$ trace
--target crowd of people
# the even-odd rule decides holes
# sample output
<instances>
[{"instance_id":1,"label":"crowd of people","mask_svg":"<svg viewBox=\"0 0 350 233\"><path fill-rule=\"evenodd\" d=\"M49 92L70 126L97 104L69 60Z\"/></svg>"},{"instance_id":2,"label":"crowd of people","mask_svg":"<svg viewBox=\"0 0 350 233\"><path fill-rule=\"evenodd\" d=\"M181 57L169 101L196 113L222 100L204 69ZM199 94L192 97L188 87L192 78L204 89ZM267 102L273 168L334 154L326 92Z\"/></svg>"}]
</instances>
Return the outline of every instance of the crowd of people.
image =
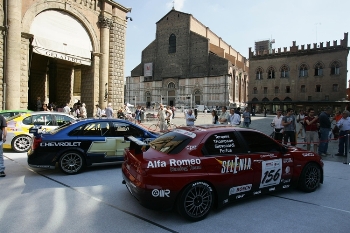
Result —
<instances>
[{"instance_id":1,"label":"crowd of people","mask_svg":"<svg viewBox=\"0 0 350 233\"><path fill-rule=\"evenodd\" d=\"M304 110L300 110L299 114L295 115L293 109L288 108L283 116L281 109L277 110L276 115L272 120L271 125L274 129L273 136L275 140L282 142L287 145L288 141L292 146L296 146L297 137L301 137L304 141L303 143L307 150L311 150L311 146L313 143L313 151L322 156L327 156L331 154L328 151L328 144L331 138L339 139L338 153L334 156L347 156L350 130L350 114L348 110L344 110L343 112L339 111L332 117L332 110L330 107L326 107L319 115L316 114L315 109L311 108L305 114ZM335 122L333 129L332 126L333 120Z\"/></svg>"}]
</instances>

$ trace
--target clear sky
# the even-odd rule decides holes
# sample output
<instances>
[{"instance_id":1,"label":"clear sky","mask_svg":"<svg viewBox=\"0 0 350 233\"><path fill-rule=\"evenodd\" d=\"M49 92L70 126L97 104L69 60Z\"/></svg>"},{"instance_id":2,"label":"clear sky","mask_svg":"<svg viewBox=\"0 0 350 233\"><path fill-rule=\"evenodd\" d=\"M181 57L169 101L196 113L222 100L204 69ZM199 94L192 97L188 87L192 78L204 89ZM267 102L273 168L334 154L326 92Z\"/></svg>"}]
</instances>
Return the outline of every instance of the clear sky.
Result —
<instances>
[{"instance_id":1,"label":"clear sky","mask_svg":"<svg viewBox=\"0 0 350 233\"><path fill-rule=\"evenodd\" d=\"M171 10L174 4L176 10L191 14L203 24L211 29L212 31L244 56L248 58L249 46L253 49L255 41L270 39L275 39L275 43L272 48L288 47L292 46L292 41L296 41L297 45L310 44L322 42L326 45L326 41L331 41L331 46L334 40L340 41L344 36L344 32L350 32L350 0L334 0L330 1L322 0L221 0L113 0L124 6L132 8L132 12L127 14L134 21L128 21L128 25L126 35L126 53L125 76L130 76L131 72L141 61L141 52L155 39L156 29L156 23Z\"/></svg>"}]
</instances>

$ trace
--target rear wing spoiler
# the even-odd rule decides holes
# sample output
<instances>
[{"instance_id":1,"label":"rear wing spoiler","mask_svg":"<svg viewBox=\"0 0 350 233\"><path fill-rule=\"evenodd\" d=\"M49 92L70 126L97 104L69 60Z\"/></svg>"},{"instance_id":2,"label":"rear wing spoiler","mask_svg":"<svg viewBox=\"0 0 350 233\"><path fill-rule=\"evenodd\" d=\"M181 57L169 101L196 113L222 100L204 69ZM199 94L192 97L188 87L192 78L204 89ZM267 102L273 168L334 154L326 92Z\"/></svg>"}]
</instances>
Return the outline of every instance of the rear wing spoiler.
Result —
<instances>
[{"instance_id":1,"label":"rear wing spoiler","mask_svg":"<svg viewBox=\"0 0 350 233\"><path fill-rule=\"evenodd\" d=\"M130 150L135 150L135 155L140 153L145 152L149 149L150 145L138 139L133 136L125 136L125 139L130 141Z\"/></svg>"},{"instance_id":2,"label":"rear wing spoiler","mask_svg":"<svg viewBox=\"0 0 350 233\"><path fill-rule=\"evenodd\" d=\"M39 136L43 131L42 126L40 125L35 125L29 129L29 133L33 134L35 137Z\"/></svg>"}]
</instances>

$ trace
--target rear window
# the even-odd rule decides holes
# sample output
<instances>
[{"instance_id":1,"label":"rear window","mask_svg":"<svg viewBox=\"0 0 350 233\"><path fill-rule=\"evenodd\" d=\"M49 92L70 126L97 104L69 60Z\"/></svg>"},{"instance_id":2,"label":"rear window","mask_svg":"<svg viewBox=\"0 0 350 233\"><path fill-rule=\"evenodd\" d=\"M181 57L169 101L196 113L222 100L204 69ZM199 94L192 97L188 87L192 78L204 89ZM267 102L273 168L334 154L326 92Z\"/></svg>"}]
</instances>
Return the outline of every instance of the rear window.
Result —
<instances>
[{"instance_id":1,"label":"rear window","mask_svg":"<svg viewBox=\"0 0 350 233\"><path fill-rule=\"evenodd\" d=\"M50 134L55 134L60 131L77 122L75 121L71 121L73 122L68 122L54 129L49 131Z\"/></svg>"},{"instance_id":2,"label":"rear window","mask_svg":"<svg viewBox=\"0 0 350 233\"><path fill-rule=\"evenodd\" d=\"M184 134L172 131L162 135L151 142L150 143L150 147L154 149L155 150L168 154L176 154L183 150L193 139L193 137L190 137Z\"/></svg>"}]
</instances>

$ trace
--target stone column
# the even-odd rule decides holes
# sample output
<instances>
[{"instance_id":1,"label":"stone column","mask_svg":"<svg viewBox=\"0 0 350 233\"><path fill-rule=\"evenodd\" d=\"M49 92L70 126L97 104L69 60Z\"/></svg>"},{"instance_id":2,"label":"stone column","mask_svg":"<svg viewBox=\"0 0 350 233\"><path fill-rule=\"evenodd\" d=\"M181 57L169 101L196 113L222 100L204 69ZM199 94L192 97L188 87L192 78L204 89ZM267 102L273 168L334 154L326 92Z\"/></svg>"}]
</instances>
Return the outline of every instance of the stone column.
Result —
<instances>
[{"instance_id":1,"label":"stone column","mask_svg":"<svg viewBox=\"0 0 350 233\"><path fill-rule=\"evenodd\" d=\"M22 0L12 0L8 2L8 19L9 25L7 37L7 45L6 64L7 64L5 76L6 90L5 102L6 109L20 109L20 95L19 93L21 89L20 80L21 72L20 74L21 44L21 20Z\"/></svg>"},{"instance_id":2,"label":"stone column","mask_svg":"<svg viewBox=\"0 0 350 233\"><path fill-rule=\"evenodd\" d=\"M112 20L100 14L99 19L100 29L101 35L100 42L101 52L100 63L100 67L99 74L100 72L99 83L99 104L101 109L104 109L106 107L108 99L108 95L106 102L104 101L106 96L104 95L109 92L108 91L108 79L109 57L109 30L112 25ZM107 82L107 87L106 85Z\"/></svg>"}]
</instances>

